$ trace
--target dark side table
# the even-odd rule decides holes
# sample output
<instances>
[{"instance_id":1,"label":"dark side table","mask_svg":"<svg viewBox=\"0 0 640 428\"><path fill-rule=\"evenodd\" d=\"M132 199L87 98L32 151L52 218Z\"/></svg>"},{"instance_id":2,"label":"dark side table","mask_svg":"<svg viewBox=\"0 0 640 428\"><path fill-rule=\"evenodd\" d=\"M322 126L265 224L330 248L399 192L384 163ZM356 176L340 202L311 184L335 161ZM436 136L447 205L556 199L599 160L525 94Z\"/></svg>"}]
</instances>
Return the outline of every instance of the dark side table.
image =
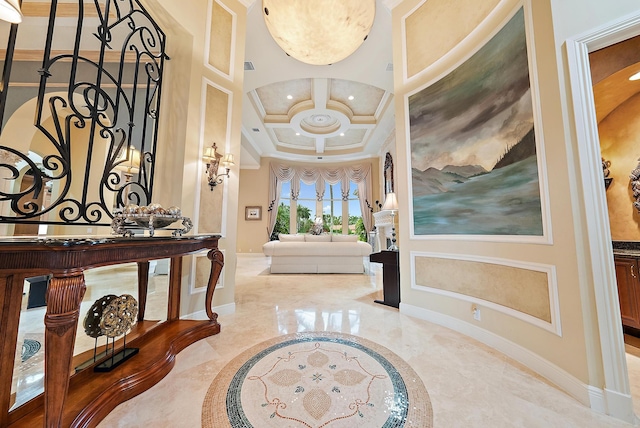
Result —
<instances>
[{"instance_id":1,"label":"dark side table","mask_svg":"<svg viewBox=\"0 0 640 428\"><path fill-rule=\"evenodd\" d=\"M400 298L400 282L399 259L399 251L386 251L370 254L370 262L383 263L383 292L384 300L375 300L375 302L389 306L399 308Z\"/></svg>"}]
</instances>

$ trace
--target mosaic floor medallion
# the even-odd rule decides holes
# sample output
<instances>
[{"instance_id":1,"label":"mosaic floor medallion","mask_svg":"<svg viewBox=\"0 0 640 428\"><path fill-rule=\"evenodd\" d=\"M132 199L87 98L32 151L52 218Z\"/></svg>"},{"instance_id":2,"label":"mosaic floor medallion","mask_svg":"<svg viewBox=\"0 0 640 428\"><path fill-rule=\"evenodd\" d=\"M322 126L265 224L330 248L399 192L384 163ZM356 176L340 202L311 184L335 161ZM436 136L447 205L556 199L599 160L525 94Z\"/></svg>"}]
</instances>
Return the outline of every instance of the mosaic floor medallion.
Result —
<instances>
[{"instance_id":1,"label":"mosaic floor medallion","mask_svg":"<svg viewBox=\"0 0 640 428\"><path fill-rule=\"evenodd\" d=\"M312 428L365 427L413 427L428 428L432 426L432 410L428 394L421 380L407 363L388 349L368 340L345 334L318 332L307 332L278 337L252 347L231 361L212 382L204 401L202 419L204 428L239 427L308 427Z\"/></svg>"},{"instance_id":2,"label":"mosaic floor medallion","mask_svg":"<svg viewBox=\"0 0 640 428\"><path fill-rule=\"evenodd\" d=\"M22 346L21 357L21 362L25 362L36 354L41 348L41 343L36 340L25 338Z\"/></svg>"}]
</instances>

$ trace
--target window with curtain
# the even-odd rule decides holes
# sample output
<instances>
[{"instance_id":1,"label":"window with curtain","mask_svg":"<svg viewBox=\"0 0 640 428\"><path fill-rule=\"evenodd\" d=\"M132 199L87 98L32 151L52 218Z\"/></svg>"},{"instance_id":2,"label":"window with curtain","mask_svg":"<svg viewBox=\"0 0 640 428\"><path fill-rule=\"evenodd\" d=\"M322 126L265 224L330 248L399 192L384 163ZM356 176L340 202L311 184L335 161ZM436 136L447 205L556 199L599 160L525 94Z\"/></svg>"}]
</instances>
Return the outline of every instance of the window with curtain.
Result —
<instances>
[{"instance_id":1,"label":"window with curtain","mask_svg":"<svg viewBox=\"0 0 640 428\"><path fill-rule=\"evenodd\" d=\"M337 167L295 166L278 163L270 163L268 221L271 239L277 239L278 233L307 233L317 216L322 216L324 231L340 234L358 234L361 240L367 241L367 232L373 228L371 180L371 165L361 164ZM292 218L290 212L295 210L296 214Z\"/></svg>"},{"instance_id":2,"label":"window with curtain","mask_svg":"<svg viewBox=\"0 0 640 428\"><path fill-rule=\"evenodd\" d=\"M357 182L350 182L348 197L343 199L340 183L331 185L326 182L324 197L319 205L317 200L315 184L306 184L301 181L299 195L296 201L292 203L291 192L291 182L284 182L282 188L278 210L278 215L274 232L276 236L280 233L308 233L317 216L321 215L323 220L323 228L326 233L341 234L358 234L361 240L366 241L367 237L362 218ZM295 204L296 214L295 231L291 229L291 211ZM348 214L348 222L344 224L343 220L344 208ZM322 206L322 213L316 211L318 206Z\"/></svg>"},{"instance_id":3,"label":"window with curtain","mask_svg":"<svg viewBox=\"0 0 640 428\"><path fill-rule=\"evenodd\" d=\"M297 229L298 233L308 233L316 217L316 197L315 184L307 184L300 182L300 193L297 202Z\"/></svg>"},{"instance_id":4,"label":"window with curtain","mask_svg":"<svg viewBox=\"0 0 640 428\"><path fill-rule=\"evenodd\" d=\"M325 191L323 201L323 223L325 226L325 230L333 234L343 234L342 219L342 202L341 187L340 183L332 185L326 183Z\"/></svg>"}]
</instances>

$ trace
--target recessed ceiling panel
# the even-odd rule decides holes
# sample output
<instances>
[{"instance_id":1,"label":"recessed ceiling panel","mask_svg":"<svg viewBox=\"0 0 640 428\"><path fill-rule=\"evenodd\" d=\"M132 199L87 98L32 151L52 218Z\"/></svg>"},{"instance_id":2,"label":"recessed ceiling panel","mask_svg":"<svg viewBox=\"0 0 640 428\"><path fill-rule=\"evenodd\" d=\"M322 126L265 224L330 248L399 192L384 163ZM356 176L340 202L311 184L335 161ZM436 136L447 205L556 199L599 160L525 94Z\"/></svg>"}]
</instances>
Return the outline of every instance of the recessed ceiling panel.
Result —
<instances>
[{"instance_id":1,"label":"recessed ceiling panel","mask_svg":"<svg viewBox=\"0 0 640 428\"><path fill-rule=\"evenodd\" d=\"M312 89L312 83L311 79L296 79L288 81L279 82L264 86L256 89L257 96L264 110L267 115L286 115L289 111L291 107L303 101L311 99Z\"/></svg>"},{"instance_id":2,"label":"recessed ceiling panel","mask_svg":"<svg viewBox=\"0 0 640 428\"><path fill-rule=\"evenodd\" d=\"M276 137L280 143L285 144L291 147L298 147L302 149L308 149L315 148L315 139L301 135L297 137L294 130L286 128L279 128L273 130Z\"/></svg>"},{"instance_id":3,"label":"recessed ceiling panel","mask_svg":"<svg viewBox=\"0 0 640 428\"><path fill-rule=\"evenodd\" d=\"M369 85L357 82L339 79L331 79L330 90L330 99L337 101L346 105L351 109L356 116L373 116L376 112L383 98L385 91L379 88Z\"/></svg>"},{"instance_id":4,"label":"recessed ceiling panel","mask_svg":"<svg viewBox=\"0 0 640 428\"><path fill-rule=\"evenodd\" d=\"M325 147L335 149L342 148L355 145L362 144L367 132L365 129L353 129L346 132L344 136L339 136L325 139Z\"/></svg>"}]
</instances>

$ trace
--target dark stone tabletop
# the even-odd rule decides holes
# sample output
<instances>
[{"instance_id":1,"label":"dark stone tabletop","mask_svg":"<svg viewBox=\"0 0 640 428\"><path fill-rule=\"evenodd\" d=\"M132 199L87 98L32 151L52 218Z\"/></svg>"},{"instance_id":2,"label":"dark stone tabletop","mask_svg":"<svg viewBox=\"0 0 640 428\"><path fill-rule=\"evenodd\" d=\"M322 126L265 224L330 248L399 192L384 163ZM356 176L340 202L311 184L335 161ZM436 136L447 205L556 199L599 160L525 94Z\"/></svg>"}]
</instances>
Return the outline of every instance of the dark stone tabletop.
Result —
<instances>
[{"instance_id":1,"label":"dark stone tabletop","mask_svg":"<svg viewBox=\"0 0 640 428\"><path fill-rule=\"evenodd\" d=\"M625 256L636 256L640 257L640 242L636 241L613 241L613 251L614 255Z\"/></svg>"}]
</instances>

